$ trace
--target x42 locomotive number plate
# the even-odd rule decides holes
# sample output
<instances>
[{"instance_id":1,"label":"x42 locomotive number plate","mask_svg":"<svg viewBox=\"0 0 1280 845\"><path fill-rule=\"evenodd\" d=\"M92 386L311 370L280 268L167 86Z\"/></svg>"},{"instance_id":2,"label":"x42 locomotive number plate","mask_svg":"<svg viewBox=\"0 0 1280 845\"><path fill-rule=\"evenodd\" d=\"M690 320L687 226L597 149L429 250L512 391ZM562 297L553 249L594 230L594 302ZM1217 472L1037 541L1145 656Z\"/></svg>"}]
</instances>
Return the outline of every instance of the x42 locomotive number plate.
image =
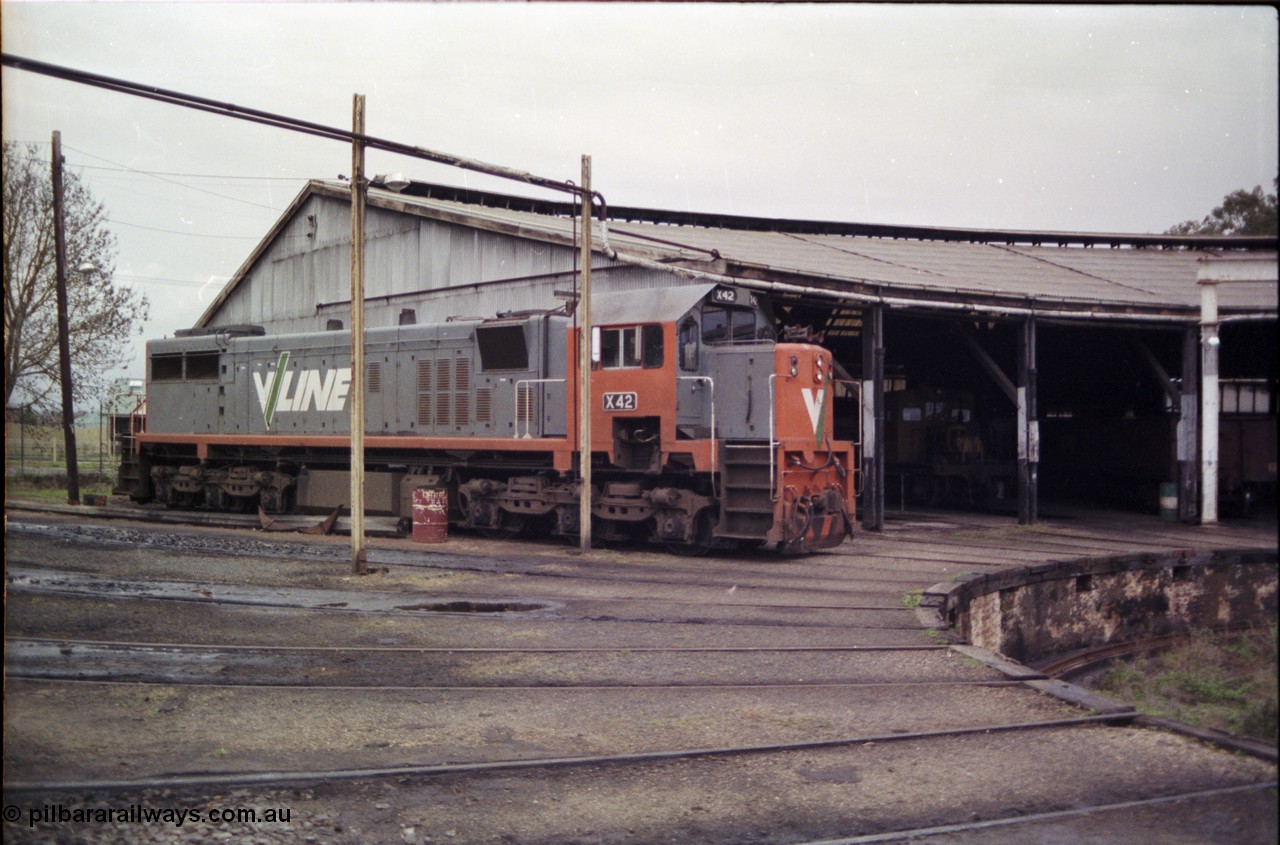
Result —
<instances>
[{"instance_id":1,"label":"x42 locomotive number plate","mask_svg":"<svg viewBox=\"0 0 1280 845\"><path fill-rule=\"evenodd\" d=\"M607 392L603 394L603 409L606 411L635 411L638 407L638 402L637 393L633 392Z\"/></svg>"}]
</instances>

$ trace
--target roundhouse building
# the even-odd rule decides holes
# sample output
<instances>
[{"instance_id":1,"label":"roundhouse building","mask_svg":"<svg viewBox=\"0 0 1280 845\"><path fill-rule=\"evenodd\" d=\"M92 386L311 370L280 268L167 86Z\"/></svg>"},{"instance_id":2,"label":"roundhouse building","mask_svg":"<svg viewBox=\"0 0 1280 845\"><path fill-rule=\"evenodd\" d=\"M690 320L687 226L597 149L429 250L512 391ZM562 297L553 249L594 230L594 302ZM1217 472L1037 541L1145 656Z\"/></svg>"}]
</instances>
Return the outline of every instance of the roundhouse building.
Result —
<instances>
[{"instance_id":1,"label":"roundhouse building","mask_svg":"<svg viewBox=\"0 0 1280 845\"><path fill-rule=\"evenodd\" d=\"M822 339L844 370L843 402L837 407L840 424L861 443L863 527L879 529L887 517L916 505L1004 510L1024 523L1036 521L1044 500L1156 512L1191 523L1276 505L1277 257L1275 238L972 230L770 219L608 206L594 213L592 275L594 292L636 291L711 281L769 293L780 330ZM564 307L572 311L578 293L580 216L571 204L412 182L402 193L370 187L366 223L365 325L371 328ZM196 332L243 324L261 325L269 335L350 328L351 197L347 184L314 181L307 184L194 326Z\"/></svg>"}]
</instances>

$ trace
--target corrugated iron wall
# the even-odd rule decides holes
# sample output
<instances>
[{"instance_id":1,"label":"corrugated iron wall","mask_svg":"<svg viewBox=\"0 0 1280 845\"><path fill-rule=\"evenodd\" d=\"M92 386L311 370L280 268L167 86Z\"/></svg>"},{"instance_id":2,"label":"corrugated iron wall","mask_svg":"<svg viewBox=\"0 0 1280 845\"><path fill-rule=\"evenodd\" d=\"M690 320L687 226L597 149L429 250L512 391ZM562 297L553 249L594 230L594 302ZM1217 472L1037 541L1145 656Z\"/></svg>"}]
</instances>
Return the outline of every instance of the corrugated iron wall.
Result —
<instances>
[{"instance_id":1,"label":"corrugated iron wall","mask_svg":"<svg viewBox=\"0 0 1280 845\"><path fill-rule=\"evenodd\" d=\"M403 310L413 309L418 323L440 322L451 316L492 316L499 312L554 308L562 302L553 292L574 289L577 249L370 207L367 213L366 260L366 319L369 328L398 325ZM211 325L259 324L273 334L324 330L330 320L340 320L347 329L350 311L350 212L347 204L313 195L286 226L211 321ZM593 271L594 291L642 290L682 283L673 275L627 266L611 266L599 255Z\"/></svg>"}]
</instances>

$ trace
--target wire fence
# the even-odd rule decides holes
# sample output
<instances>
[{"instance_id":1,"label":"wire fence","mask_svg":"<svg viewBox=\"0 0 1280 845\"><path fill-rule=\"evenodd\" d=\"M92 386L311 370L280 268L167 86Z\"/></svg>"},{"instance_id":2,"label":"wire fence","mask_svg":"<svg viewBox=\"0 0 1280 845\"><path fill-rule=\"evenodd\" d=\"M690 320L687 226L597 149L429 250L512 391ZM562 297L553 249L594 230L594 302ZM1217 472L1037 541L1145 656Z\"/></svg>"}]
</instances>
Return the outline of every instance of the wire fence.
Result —
<instances>
[{"instance_id":1,"label":"wire fence","mask_svg":"<svg viewBox=\"0 0 1280 845\"><path fill-rule=\"evenodd\" d=\"M64 433L60 426L29 424L10 422L5 425L5 472L8 477L30 477L34 478L64 475L66 471L66 455ZM110 439L110 431L96 426L76 428L76 449L78 469L82 473L95 473L112 476L117 472L119 464L118 446Z\"/></svg>"}]
</instances>

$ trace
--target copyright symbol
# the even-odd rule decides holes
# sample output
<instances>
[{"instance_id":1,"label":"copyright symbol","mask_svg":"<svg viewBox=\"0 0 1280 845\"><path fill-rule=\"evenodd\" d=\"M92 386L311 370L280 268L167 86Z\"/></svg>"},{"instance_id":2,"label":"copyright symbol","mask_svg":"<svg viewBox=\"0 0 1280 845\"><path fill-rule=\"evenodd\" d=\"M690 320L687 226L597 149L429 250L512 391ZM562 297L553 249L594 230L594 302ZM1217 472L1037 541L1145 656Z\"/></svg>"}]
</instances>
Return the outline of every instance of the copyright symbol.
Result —
<instances>
[{"instance_id":1,"label":"copyright symbol","mask_svg":"<svg viewBox=\"0 0 1280 845\"><path fill-rule=\"evenodd\" d=\"M21 818L21 809L15 805L6 805L3 811L3 816L6 821L15 822Z\"/></svg>"}]
</instances>

